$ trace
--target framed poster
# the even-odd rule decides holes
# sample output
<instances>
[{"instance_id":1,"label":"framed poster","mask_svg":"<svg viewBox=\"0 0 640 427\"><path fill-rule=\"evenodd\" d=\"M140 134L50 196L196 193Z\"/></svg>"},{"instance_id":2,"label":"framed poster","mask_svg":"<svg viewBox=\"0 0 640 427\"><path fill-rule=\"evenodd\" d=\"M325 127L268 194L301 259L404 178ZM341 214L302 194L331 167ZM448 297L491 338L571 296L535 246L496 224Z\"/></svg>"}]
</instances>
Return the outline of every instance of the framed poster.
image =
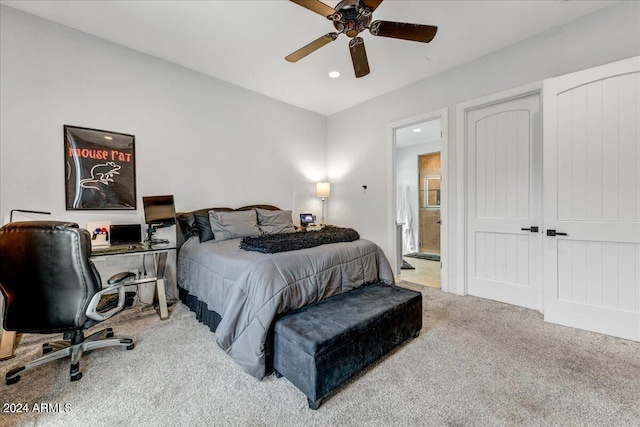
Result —
<instances>
[{"instance_id":1,"label":"framed poster","mask_svg":"<svg viewBox=\"0 0 640 427\"><path fill-rule=\"evenodd\" d=\"M131 135L101 130L64 125L65 186L66 210L136 210L135 154L135 136Z\"/></svg>"}]
</instances>

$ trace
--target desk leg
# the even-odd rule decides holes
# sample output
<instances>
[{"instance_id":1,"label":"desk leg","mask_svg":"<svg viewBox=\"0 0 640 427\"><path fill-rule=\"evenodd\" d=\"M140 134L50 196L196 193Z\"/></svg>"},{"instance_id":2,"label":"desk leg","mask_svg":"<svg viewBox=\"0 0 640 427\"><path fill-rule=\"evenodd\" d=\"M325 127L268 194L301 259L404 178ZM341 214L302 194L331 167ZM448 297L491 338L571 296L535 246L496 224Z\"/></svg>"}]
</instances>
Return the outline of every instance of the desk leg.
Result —
<instances>
[{"instance_id":1,"label":"desk leg","mask_svg":"<svg viewBox=\"0 0 640 427\"><path fill-rule=\"evenodd\" d=\"M0 344L0 360L3 360L11 358L14 356L15 345L16 333L15 331L10 331L2 330L2 336Z\"/></svg>"},{"instance_id":2,"label":"desk leg","mask_svg":"<svg viewBox=\"0 0 640 427\"><path fill-rule=\"evenodd\" d=\"M168 312L166 295L165 284L165 272L167 256L167 252L162 252L156 257L154 259L156 270L156 277L157 279L156 284L158 301L158 305L159 313L161 320L168 319Z\"/></svg>"},{"instance_id":3,"label":"desk leg","mask_svg":"<svg viewBox=\"0 0 640 427\"><path fill-rule=\"evenodd\" d=\"M168 319L168 312L164 278L158 278L156 282L156 286L158 299L158 304L159 314L162 321Z\"/></svg>"}]
</instances>

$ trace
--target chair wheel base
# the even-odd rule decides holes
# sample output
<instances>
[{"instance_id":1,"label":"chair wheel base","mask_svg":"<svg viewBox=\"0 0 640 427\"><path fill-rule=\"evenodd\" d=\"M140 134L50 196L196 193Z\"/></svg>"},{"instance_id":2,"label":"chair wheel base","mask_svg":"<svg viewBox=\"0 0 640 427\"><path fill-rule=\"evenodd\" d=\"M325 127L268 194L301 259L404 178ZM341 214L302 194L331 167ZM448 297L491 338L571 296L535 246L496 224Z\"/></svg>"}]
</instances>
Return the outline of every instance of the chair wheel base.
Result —
<instances>
[{"instance_id":1,"label":"chair wheel base","mask_svg":"<svg viewBox=\"0 0 640 427\"><path fill-rule=\"evenodd\" d=\"M20 381L21 377L19 375L9 379L6 379L6 385L8 386L16 383Z\"/></svg>"},{"instance_id":2,"label":"chair wheel base","mask_svg":"<svg viewBox=\"0 0 640 427\"><path fill-rule=\"evenodd\" d=\"M79 361L69 365L69 377L71 382L78 381L83 377L80 361L82 354L99 348L116 346L123 347L127 350L135 349L135 345L132 338L114 338L113 328L108 328L105 330L94 333L86 342L81 331L76 335L72 336L72 342L55 341L42 344L42 350L43 356L24 366L20 366L10 370L5 373L5 379L7 387L20 381L23 371L29 370L38 366L58 359L65 358ZM105 335L110 341L104 342Z\"/></svg>"},{"instance_id":3,"label":"chair wheel base","mask_svg":"<svg viewBox=\"0 0 640 427\"><path fill-rule=\"evenodd\" d=\"M80 365L81 364L77 363L75 364L71 364L70 369L70 377L71 381L77 381L81 379L82 377L82 372L80 372Z\"/></svg>"},{"instance_id":4,"label":"chair wheel base","mask_svg":"<svg viewBox=\"0 0 640 427\"><path fill-rule=\"evenodd\" d=\"M15 384L16 383L20 381L20 377L19 373L26 369L25 368L24 366L23 366L12 369L5 374L6 384L7 385Z\"/></svg>"}]
</instances>

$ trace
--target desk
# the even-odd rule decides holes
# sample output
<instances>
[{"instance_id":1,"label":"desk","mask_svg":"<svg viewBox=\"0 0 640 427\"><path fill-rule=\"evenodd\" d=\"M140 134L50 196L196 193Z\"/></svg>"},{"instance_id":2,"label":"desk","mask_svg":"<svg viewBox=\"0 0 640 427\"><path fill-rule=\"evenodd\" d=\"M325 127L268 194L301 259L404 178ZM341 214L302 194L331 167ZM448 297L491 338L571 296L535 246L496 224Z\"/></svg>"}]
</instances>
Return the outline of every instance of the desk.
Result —
<instances>
[{"instance_id":1,"label":"desk","mask_svg":"<svg viewBox=\"0 0 640 427\"><path fill-rule=\"evenodd\" d=\"M108 248L109 250L104 252L96 251L92 252L91 258L132 256L133 255L141 256L152 255L154 262L154 272L149 276L126 282L126 285L136 285L146 283L155 282L158 304L157 310L162 321L168 319L168 312L165 285L165 272L167 256L170 251L176 250L176 246L168 244L153 245L143 244L142 245L124 246L120 248Z\"/></svg>"},{"instance_id":2,"label":"desk","mask_svg":"<svg viewBox=\"0 0 640 427\"><path fill-rule=\"evenodd\" d=\"M146 283L155 282L158 304L157 311L161 320L166 320L169 316L167 304L165 285L165 272L167 256L170 251L176 250L176 246L168 244L162 245L151 245L143 244L141 245L135 245L130 249L126 246L119 248L109 248L109 251L103 252L92 252L91 258L123 256L130 256L134 255L141 256L152 255L154 262L154 272L149 276L126 282L126 286ZM0 345L0 360L4 360L13 357L15 350L15 344L16 332L3 330Z\"/></svg>"}]
</instances>

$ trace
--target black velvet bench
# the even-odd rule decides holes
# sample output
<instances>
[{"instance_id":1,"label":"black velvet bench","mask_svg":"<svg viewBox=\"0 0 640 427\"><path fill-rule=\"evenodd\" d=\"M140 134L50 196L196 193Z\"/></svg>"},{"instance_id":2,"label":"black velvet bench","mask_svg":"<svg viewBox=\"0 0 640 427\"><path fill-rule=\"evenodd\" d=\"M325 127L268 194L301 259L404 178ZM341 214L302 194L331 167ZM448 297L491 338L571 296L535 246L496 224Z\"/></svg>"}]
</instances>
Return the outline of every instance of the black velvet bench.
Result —
<instances>
[{"instance_id":1,"label":"black velvet bench","mask_svg":"<svg viewBox=\"0 0 640 427\"><path fill-rule=\"evenodd\" d=\"M317 409L328 394L342 385L352 376L409 338L418 336L422 326L422 295L418 292L399 287L377 283L360 288L294 311L278 320L275 326L273 363L276 375L285 377L306 394L310 409Z\"/></svg>"}]
</instances>

